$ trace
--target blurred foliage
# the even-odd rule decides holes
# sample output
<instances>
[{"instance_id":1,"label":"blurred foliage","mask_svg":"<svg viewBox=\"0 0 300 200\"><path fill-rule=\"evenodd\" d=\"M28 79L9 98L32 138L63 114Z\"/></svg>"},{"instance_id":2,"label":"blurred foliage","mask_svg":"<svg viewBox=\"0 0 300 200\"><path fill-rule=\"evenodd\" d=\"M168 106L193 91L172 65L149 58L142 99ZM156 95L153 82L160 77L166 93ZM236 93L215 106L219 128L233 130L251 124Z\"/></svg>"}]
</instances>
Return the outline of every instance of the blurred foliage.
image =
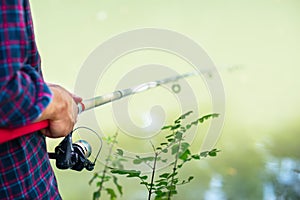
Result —
<instances>
[{"instance_id":1,"label":"blurred foliage","mask_svg":"<svg viewBox=\"0 0 300 200\"><path fill-rule=\"evenodd\" d=\"M181 168L188 162L195 160L199 160L206 157L215 157L220 150L214 149L208 151L204 151L200 153L192 154L189 143L185 141L186 135L189 129L193 126L203 123L208 119L218 117L220 114L211 114L205 115L185 125L182 124L182 120L185 120L193 111L189 111L176 119L172 125L163 126L162 130L167 130L167 134L164 139L156 148L150 140L150 142L153 149L153 155L144 157L137 155L132 158L125 155L123 149L117 149L114 156L112 152L115 144L117 144L117 132L113 137L109 137L105 139L109 146L109 150L104 167L102 170L94 174L93 178L89 181L90 185L95 180L98 188L96 192L94 192L93 199L97 200L101 198L103 191L106 191L110 200L114 200L117 199L117 191L121 196L123 193L123 189L127 186L123 186L118 183L118 178L114 175L124 175L128 178L135 178L139 180L141 185L145 186L148 193L147 199L150 200L153 195L155 200L170 200L173 196L178 194L177 186L181 186L191 182L195 178L191 173L187 178L179 179L179 174L181 174ZM151 170L151 175L146 175L146 172L139 170L124 168L124 165L119 163L130 161L135 165L147 165ZM165 163L166 167L162 172L158 167L158 162ZM106 182L110 181L114 183L116 190L110 187L106 187ZM168 154L167 158L163 157L162 154Z\"/></svg>"}]
</instances>

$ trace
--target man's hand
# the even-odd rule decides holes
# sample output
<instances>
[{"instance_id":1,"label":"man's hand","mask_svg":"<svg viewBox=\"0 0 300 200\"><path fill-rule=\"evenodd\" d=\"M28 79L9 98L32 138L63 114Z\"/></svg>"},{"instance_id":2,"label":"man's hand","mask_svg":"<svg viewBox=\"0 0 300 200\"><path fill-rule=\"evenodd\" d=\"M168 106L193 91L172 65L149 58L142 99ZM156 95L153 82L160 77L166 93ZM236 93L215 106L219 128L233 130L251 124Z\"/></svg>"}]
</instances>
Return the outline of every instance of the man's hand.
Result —
<instances>
[{"instance_id":1,"label":"man's hand","mask_svg":"<svg viewBox=\"0 0 300 200\"><path fill-rule=\"evenodd\" d=\"M42 113L40 117L34 122L45 120L49 120L49 127L45 129L41 130L42 134L48 137L54 138L63 137L67 135L72 131L75 124L77 120L78 110L77 104L83 100L76 95L72 94L65 89L58 85L50 84L49 83L49 87L53 94L53 98L51 102L47 107Z\"/></svg>"}]
</instances>

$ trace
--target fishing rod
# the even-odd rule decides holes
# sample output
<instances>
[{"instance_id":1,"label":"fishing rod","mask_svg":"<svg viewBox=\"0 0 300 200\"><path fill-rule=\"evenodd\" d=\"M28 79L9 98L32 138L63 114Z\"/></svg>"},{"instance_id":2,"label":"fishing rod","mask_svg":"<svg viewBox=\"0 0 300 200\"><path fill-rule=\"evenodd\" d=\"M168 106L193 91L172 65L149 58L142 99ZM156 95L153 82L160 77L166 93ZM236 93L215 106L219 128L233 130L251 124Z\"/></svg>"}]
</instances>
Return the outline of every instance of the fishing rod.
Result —
<instances>
[{"instance_id":1,"label":"fishing rod","mask_svg":"<svg viewBox=\"0 0 300 200\"><path fill-rule=\"evenodd\" d=\"M102 141L100 137L96 132L91 129L84 127L79 127L88 129L96 134L101 142L101 145L98 152L94 162L89 161L88 158L91 154L92 149L88 142L84 140L80 140L74 143L72 141L72 133L79 128L74 130L64 138L62 142L56 147L54 153L48 153L50 159L56 159L56 164L57 168L62 169L71 169L75 170L80 171L85 168L90 171L94 169L94 166L102 147ZM78 114L83 112L103 105L123 98L128 96L142 92L171 82L175 82L180 79L186 78L192 76L198 75L198 73L186 73L186 74L170 77L160 80L148 82L129 88L115 91L111 93L84 100L78 104ZM16 138L48 127L50 122L47 120L42 121L38 122L22 127L13 129L0 129L0 143L2 143Z\"/></svg>"},{"instance_id":2,"label":"fishing rod","mask_svg":"<svg viewBox=\"0 0 300 200\"><path fill-rule=\"evenodd\" d=\"M186 73L186 74L175 76L160 80L145 83L129 88L121 90L116 91L111 93L85 100L78 104L78 113L80 113L84 111L89 110L102 105L121 99L130 95L136 94L145 91L159 86L165 84L172 82L174 82L180 79L186 78L192 76L199 74L197 73Z\"/></svg>"}]
</instances>

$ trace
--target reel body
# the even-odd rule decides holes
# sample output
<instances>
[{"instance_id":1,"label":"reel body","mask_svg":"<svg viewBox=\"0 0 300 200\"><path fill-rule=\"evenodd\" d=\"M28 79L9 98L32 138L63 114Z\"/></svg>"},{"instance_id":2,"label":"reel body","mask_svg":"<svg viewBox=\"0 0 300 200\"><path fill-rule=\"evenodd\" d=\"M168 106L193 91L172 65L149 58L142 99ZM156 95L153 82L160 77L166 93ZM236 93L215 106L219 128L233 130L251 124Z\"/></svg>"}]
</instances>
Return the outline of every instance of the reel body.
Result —
<instances>
[{"instance_id":1,"label":"reel body","mask_svg":"<svg viewBox=\"0 0 300 200\"><path fill-rule=\"evenodd\" d=\"M55 159L56 161L56 167L59 169L70 169L78 171L82 171L84 168L91 172L94 169L95 163L99 154L101 150L102 145L102 141L98 134L95 132L99 138L101 142L101 146L96 157L94 162L92 162L88 159L92 153L92 149L90 145L87 141L83 140L79 140L74 143L72 141L72 135L73 131L63 139L57 147L55 147L55 151L53 152L48 153L50 159Z\"/></svg>"}]
</instances>

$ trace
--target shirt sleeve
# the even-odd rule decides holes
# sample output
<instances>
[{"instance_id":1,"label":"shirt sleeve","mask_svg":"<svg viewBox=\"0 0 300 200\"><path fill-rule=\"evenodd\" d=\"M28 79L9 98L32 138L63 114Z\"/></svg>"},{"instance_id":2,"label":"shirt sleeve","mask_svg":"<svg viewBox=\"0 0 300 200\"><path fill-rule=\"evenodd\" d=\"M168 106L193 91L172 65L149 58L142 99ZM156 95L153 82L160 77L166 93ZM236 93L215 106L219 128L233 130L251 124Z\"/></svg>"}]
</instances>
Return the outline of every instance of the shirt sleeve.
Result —
<instances>
[{"instance_id":1,"label":"shirt sleeve","mask_svg":"<svg viewBox=\"0 0 300 200\"><path fill-rule=\"evenodd\" d=\"M40 68L40 58L35 43L32 23L29 6L28 1L18 0L12 1L3 1L7 3L0 5L0 127L12 128L25 125L30 123L38 117L51 101L52 95L50 90L43 79Z\"/></svg>"}]
</instances>

